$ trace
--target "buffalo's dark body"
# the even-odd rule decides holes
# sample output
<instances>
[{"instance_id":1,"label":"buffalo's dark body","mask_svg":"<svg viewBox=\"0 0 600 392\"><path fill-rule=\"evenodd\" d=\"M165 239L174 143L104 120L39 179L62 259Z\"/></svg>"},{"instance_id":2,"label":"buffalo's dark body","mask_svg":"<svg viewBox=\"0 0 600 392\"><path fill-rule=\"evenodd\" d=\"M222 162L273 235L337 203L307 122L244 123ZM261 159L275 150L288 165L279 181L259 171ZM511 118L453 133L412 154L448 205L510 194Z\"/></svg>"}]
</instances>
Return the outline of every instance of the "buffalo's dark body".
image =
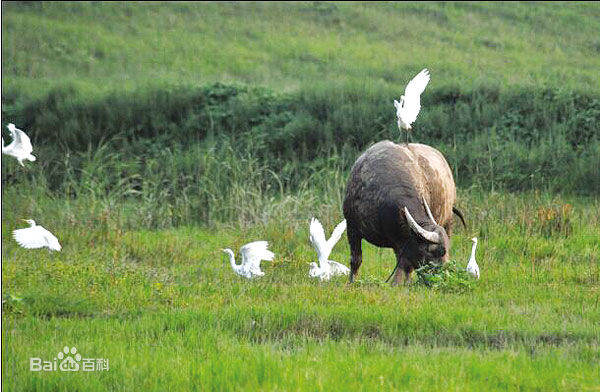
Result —
<instances>
[{"instance_id":1,"label":"buffalo's dark body","mask_svg":"<svg viewBox=\"0 0 600 392\"><path fill-rule=\"evenodd\" d=\"M382 141L372 146L361 155L354 164L348 181L343 208L344 215L347 221L347 234L351 249L351 281L353 280L362 261L361 239L365 239L378 247L386 247L394 249L400 267L394 281L398 282L400 269L405 272L406 277L425 260L440 258L448 259L449 237L452 221L452 211L456 196L455 184L449 167L441 153L433 148L422 144L396 144L389 141ZM409 224L403 210L405 206L416 222L425 230L439 233L440 243L432 244L416 234ZM423 197L428 204L437 224L429 218L423 204Z\"/></svg>"}]
</instances>

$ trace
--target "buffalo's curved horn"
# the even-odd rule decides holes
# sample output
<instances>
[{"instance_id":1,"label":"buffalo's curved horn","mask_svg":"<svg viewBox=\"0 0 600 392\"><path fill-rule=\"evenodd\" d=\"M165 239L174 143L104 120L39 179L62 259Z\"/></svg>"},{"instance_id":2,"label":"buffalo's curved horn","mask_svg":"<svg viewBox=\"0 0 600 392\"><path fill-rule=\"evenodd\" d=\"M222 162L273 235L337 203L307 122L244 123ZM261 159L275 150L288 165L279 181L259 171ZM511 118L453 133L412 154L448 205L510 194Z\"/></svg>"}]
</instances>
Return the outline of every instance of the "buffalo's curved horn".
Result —
<instances>
[{"instance_id":1,"label":"buffalo's curved horn","mask_svg":"<svg viewBox=\"0 0 600 392\"><path fill-rule=\"evenodd\" d=\"M436 226L438 225L433 216L426 200L424 196L423 198L423 202L427 213L429 217L433 222Z\"/></svg>"},{"instance_id":2,"label":"buffalo's curved horn","mask_svg":"<svg viewBox=\"0 0 600 392\"><path fill-rule=\"evenodd\" d=\"M433 243L439 243L440 241L439 234L436 232L428 231L421 227L414 219L406 207L404 207L404 212L409 225L413 231L426 240Z\"/></svg>"}]
</instances>

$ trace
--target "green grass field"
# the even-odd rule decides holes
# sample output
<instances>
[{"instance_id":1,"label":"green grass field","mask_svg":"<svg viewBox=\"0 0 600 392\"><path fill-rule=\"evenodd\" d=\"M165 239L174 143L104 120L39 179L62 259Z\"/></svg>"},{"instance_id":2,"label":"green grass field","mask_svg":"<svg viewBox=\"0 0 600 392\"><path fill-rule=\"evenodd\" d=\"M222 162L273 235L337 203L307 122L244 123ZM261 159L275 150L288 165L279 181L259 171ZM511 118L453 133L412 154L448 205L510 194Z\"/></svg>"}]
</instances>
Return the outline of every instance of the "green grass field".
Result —
<instances>
[{"instance_id":1,"label":"green grass field","mask_svg":"<svg viewBox=\"0 0 600 392\"><path fill-rule=\"evenodd\" d=\"M597 33L600 7L594 3L98 3L2 2L2 127L12 121L31 135L37 160L21 167L10 157L2 156L2 380L6 390L409 390L438 391L525 390L600 391L600 40ZM319 217L328 233L342 219L341 204L349 169L360 152L375 140L400 138L391 101L402 93L405 83L426 65L432 73L413 137L440 149L448 159L458 184L458 207L466 214L468 229L455 225L450 258L466 266L473 236L480 238L477 256L482 278L467 285L430 288L415 284L395 288L384 282L396 263L392 251L364 243L364 259L357 284L349 285L345 277L322 283L308 278L308 263L316 259L307 234L311 216ZM277 258L262 265L266 276L251 282L234 275L221 248L234 248L257 239L267 239ZM85 358L108 358L110 371L29 372L30 357L52 361L65 346L74 347ZM62 252L20 249L10 234L31 217L58 236ZM349 249L345 234L330 258L349 264Z\"/></svg>"},{"instance_id":2,"label":"green grass field","mask_svg":"<svg viewBox=\"0 0 600 392\"><path fill-rule=\"evenodd\" d=\"M478 255L482 278L468 291L434 290L418 286L391 287L383 282L395 264L392 252L367 245L359 283L350 287L343 277L324 284L308 278L308 262L315 258L308 240L308 220L241 229L221 228L212 231L190 227L158 231L102 229L75 222L52 228L65 246L60 254L20 249L9 239L13 224L3 224L3 265L4 295L16 295L4 307L3 370L5 385L11 389L162 389L166 384L180 390L281 389L365 389L479 390L484 389L592 390L598 386L600 317L598 300L600 277L597 229L600 222L599 201L580 200L573 203L572 232L567 238L557 232L546 233L530 200L541 206L556 206L573 200L535 199L535 195L512 196L488 194L469 199L470 230L457 229L452 257L465 265L470 251L470 236L477 235L480 240ZM28 373L28 357L52 358L64 345L75 346L83 354L110 359L110 371L85 374ZM227 246L238 249L244 242L267 237L278 257L271 263L264 263L265 277L252 282L233 275L220 249ZM341 242L331 258L347 262L348 243ZM5 205L2 213L8 223L16 221L15 211Z\"/></svg>"}]
</instances>

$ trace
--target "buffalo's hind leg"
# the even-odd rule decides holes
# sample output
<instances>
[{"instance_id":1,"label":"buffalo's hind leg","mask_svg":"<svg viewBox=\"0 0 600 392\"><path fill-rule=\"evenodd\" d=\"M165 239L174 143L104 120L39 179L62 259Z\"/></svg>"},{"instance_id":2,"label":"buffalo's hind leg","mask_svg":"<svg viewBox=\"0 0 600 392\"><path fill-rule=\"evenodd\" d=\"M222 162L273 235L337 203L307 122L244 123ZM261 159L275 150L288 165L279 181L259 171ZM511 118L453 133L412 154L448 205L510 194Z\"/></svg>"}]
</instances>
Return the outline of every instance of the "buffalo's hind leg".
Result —
<instances>
[{"instance_id":1,"label":"buffalo's hind leg","mask_svg":"<svg viewBox=\"0 0 600 392\"><path fill-rule=\"evenodd\" d=\"M348 225L347 234L348 239L351 253L351 259L350 263L351 267L350 278L350 283L353 283L356 277L358 270L362 263L362 238L355 230L351 229L351 225Z\"/></svg>"}]
</instances>

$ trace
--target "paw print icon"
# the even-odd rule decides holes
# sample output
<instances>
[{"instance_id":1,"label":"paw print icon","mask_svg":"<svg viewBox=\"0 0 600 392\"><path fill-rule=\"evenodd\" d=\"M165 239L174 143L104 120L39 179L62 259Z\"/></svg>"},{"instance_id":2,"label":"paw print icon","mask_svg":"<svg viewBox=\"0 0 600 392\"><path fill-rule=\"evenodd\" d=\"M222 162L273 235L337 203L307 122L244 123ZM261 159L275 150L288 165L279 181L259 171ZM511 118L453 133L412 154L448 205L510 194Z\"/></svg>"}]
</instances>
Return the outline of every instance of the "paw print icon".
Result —
<instances>
[{"instance_id":1,"label":"paw print icon","mask_svg":"<svg viewBox=\"0 0 600 392\"><path fill-rule=\"evenodd\" d=\"M61 361L58 368L62 371L78 371L80 367L79 363L82 358L75 347L70 348L66 345L63 350L57 354L57 358Z\"/></svg>"}]
</instances>

